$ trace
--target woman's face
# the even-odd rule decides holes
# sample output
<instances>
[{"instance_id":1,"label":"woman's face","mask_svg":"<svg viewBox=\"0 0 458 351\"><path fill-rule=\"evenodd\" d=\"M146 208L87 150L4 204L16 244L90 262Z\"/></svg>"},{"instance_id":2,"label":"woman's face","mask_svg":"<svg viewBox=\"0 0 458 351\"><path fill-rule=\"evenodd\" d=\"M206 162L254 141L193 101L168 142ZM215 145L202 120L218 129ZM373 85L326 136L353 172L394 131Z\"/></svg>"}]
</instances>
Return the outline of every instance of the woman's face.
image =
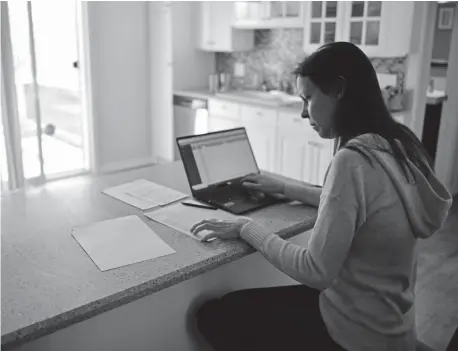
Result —
<instances>
[{"instance_id":1,"label":"woman's face","mask_svg":"<svg viewBox=\"0 0 458 351\"><path fill-rule=\"evenodd\" d=\"M323 138L330 139L336 137L334 130L336 110L338 101L337 97L323 93L316 84L307 77L297 77L297 87L299 96L303 99L303 108L301 114L301 118L309 118L311 125L318 134Z\"/></svg>"}]
</instances>

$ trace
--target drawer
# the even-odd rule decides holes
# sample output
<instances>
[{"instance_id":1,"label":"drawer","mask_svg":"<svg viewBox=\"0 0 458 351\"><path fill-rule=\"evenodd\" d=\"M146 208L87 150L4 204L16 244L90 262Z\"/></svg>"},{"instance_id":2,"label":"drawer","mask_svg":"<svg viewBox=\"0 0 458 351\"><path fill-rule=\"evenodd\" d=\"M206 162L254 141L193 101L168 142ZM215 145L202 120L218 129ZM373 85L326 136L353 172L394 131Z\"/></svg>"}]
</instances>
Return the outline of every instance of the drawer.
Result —
<instances>
[{"instance_id":1,"label":"drawer","mask_svg":"<svg viewBox=\"0 0 458 351\"><path fill-rule=\"evenodd\" d=\"M272 108L266 108L257 106L247 105L241 105L240 109L241 119L243 125L261 125L277 127L277 109Z\"/></svg>"},{"instance_id":2,"label":"drawer","mask_svg":"<svg viewBox=\"0 0 458 351\"><path fill-rule=\"evenodd\" d=\"M210 116L215 116L222 117L235 120L240 120L239 103L230 102L222 100L214 99L208 99L208 112Z\"/></svg>"}]
</instances>

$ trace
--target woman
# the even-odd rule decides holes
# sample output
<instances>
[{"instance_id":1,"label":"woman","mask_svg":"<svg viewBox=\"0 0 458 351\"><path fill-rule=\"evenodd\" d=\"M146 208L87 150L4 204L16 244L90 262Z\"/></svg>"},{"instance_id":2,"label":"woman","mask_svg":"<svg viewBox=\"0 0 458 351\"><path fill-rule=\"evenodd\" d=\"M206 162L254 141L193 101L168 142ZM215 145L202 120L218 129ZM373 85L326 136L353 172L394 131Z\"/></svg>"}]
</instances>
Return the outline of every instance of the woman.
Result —
<instances>
[{"instance_id":1,"label":"woman","mask_svg":"<svg viewBox=\"0 0 458 351\"><path fill-rule=\"evenodd\" d=\"M337 151L328 169L323 188L293 185L264 175L246 177L243 184L248 188L267 193L280 193L291 199L318 206L318 216L307 249L284 240L250 219L242 218L224 222L208 220L196 224L192 229L194 234L207 230L206 239L217 237L224 239L241 238L249 243L277 268L302 284L298 286L254 289L233 292L204 304L196 314L198 329L215 350L371 350L397 351L416 350L414 290L416 274L416 240L430 236L442 226L451 204L451 196L434 175L429 158L418 139L409 129L393 120L385 105L374 68L363 52L352 43L338 42L325 45L299 64L295 72L298 91L303 101L302 117L307 118L320 137L337 140Z\"/></svg>"}]
</instances>

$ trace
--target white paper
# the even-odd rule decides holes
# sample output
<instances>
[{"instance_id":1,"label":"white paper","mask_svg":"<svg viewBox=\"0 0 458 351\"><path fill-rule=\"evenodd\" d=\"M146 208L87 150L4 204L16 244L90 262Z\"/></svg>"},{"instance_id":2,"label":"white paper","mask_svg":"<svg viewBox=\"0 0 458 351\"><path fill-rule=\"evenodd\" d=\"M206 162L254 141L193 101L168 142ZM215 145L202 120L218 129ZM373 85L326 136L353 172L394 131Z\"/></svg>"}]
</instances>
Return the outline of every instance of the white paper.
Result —
<instances>
[{"instance_id":1,"label":"white paper","mask_svg":"<svg viewBox=\"0 0 458 351\"><path fill-rule=\"evenodd\" d=\"M176 252L168 245L145 223L137 216L128 216L120 218L99 222L89 226L74 228L72 232L73 236L100 270L103 271L152 259L163 256L172 254Z\"/></svg>"},{"instance_id":2,"label":"white paper","mask_svg":"<svg viewBox=\"0 0 458 351\"><path fill-rule=\"evenodd\" d=\"M109 188L102 192L106 194L140 209L145 210L160 206L163 206L187 197L188 195L152 182L142 179L123 184L115 187Z\"/></svg>"},{"instance_id":3,"label":"white paper","mask_svg":"<svg viewBox=\"0 0 458 351\"><path fill-rule=\"evenodd\" d=\"M174 204L152 211L145 214L146 216L154 221L161 223L170 227L197 240L201 241L201 238L209 232L205 230L194 236L190 231L190 230L194 224L206 219L213 219L224 220L236 218L236 216L222 210L214 210L182 205L181 203Z\"/></svg>"}]
</instances>

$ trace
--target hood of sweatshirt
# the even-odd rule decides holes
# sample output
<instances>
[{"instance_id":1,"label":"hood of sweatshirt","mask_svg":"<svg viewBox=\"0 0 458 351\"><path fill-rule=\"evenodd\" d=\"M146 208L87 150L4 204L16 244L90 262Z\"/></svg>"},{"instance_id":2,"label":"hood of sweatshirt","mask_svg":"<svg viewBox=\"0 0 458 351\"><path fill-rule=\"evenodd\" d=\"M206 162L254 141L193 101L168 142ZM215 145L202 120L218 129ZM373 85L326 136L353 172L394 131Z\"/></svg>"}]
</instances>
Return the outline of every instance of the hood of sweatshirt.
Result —
<instances>
[{"instance_id":1,"label":"hood of sweatshirt","mask_svg":"<svg viewBox=\"0 0 458 351\"><path fill-rule=\"evenodd\" d=\"M432 170L427 177L408 159L408 163L415 176L415 183L409 184L401 168L398 163L394 158L392 154L378 150L372 147L367 147L361 148L362 144L380 146L385 149L391 150L390 145L384 138L370 134L365 134L351 140L347 145L353 145L370 157L376 160L388 174L396 189L401 199L411 226L414 236L418 238L426 238L431 236L441 228L447 217L450 208L452 204L452 197L445 187L437 178Z\"/></svg>"}]
</instances>

